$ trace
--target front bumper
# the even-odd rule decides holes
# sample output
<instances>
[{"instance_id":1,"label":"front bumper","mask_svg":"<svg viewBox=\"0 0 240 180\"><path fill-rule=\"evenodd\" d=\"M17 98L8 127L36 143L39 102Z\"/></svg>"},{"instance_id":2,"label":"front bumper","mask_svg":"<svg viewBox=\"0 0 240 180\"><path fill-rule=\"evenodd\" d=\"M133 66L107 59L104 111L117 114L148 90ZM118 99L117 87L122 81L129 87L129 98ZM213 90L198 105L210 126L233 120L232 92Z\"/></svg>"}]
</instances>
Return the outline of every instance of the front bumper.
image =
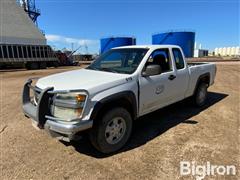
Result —
<instances>
[{"instance_id":1,"label":"front bumper","mask_svg":"<svg viewBox=\"0 0 240 180\"><path fill-rule=\"evenodd\" d=\"M81 121L82 120L71 122L65 122L60 119L51 116L50 111L50 106L54 92L52 87L48 88L45 89L41 91L39 96L37 105L35 105L32 101L30 97L30 89L34 91L39 91L36 87L32 86L32 79L29 79L24 85L22 97L23 111L25 115L26 116L32 119L37 126L38 128L47 130L53 137L64 140L69 141L75 138L77 133L84 130L91 128L93 124L93 120L89 120Z\"/></svg>"}]
</instances>

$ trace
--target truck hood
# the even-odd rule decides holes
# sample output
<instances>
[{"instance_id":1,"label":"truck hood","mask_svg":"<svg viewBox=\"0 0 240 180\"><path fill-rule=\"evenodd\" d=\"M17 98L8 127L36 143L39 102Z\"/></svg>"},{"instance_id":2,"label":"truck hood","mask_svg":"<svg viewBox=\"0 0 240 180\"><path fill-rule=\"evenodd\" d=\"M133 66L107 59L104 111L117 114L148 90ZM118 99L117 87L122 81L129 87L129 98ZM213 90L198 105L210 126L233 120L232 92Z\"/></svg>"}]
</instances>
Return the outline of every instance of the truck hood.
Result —
<instances>
[{"instance_id":1,"label":"truck hood","mask_svg":"<svg viewBox=\"0 0 240 180\"><path fill-rule=\"evenodd\" d=\"M99 91L125 83L126 83L126 79L129 75L124 74L120 74L108 72L91 70L85 69L81 69L79 70L75 70L56 74L48 76L41 78L37 81L36 86L41 89L44 89L48 87L54 87L54 90L72 90L83 89L89 91Z\"/></svg>"}]
</instances>

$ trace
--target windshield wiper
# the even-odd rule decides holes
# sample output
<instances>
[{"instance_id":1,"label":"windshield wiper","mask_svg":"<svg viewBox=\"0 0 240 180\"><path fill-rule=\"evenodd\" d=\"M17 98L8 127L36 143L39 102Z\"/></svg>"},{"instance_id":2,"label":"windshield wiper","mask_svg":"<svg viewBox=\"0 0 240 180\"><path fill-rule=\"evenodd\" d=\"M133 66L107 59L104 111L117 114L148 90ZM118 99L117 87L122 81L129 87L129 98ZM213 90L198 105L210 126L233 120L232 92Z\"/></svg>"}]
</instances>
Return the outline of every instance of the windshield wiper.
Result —
<instances>
[{"instance_id":1,"label":"windshield wiper","mask_svg":"<svg viewBox=\"0 0 240 180\"><path fill-rule=\"evenodd\" d=\"M98 69L101 70L109 72L118 73L117 71L109 68L105 68L102 67Z\"/></svg>"},{"instance_id":2,"label":"windshield wiper","mask_svg":"<svg viewBox=\"0 0 240 180\"><path fill-rule=\"evenodd\" d=\"M98 68L89 66L85 69L97 70L100 70Z\"/></svg>"},{"instance_id":3,"label":"windshield wiper","mask_svg":"<svg viewBox=\"0 0 240 180\"><path fill-rule=\"evenodd\" d=\"M109 68L99 67L92 67L90 66L85 69L88 69L100 71L104 71L116 73L120 73L117 71Z\"/></svg>"}]
</instances>

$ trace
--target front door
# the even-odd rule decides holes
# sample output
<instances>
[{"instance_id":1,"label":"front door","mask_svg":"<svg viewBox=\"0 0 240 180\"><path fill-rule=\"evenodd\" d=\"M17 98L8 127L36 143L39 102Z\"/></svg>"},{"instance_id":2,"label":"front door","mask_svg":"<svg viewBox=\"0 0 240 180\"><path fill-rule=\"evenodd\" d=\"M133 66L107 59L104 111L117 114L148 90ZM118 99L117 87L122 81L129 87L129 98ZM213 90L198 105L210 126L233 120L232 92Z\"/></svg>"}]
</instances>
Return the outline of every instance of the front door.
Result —
<instances>
[{"instance_id":1,"label":"front door","mask_svg":"<svg viewBox=\"0 0 240 180\"><path fill-rule=\"evenodd\" d=\"M153 64L157 64L161 66L162 72L162 73L157 75L145 77L141 76L139 79L140 91L140 98L139 96L140 105L139 109L140 115L146 114L150 112L158 109L169 104L174 101L174 99L173 95L175 94L176 90L175 84L174 77L176 77L174 73L172 62L170 58L169 49L158 49L153 52L150 56L145 66Z\"/></svg>"}]
</instances>

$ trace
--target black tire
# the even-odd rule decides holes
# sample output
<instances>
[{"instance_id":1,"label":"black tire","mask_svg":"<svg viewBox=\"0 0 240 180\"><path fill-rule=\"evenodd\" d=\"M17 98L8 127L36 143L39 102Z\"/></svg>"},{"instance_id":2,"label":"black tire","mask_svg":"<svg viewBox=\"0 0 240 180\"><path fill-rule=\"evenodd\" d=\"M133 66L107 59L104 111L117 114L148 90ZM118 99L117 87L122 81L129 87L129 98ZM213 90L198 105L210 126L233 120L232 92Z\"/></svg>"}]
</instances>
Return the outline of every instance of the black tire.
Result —
<instances>
[{"instance_id":1,"label":"black tire","mask_svg":"<svg viewBox=\"0 0 240 180\"><path fill-rule=\"evenodd\" d=\"M59 68L59 63L56 61L53 62L53 67L57 68L58 66Z\"/></svg>"},{"instance_id":2,"label":"black tire","mask_svg":"<svg viewBox=\"0 0 240 180\"><path fill-rule=\"evenodd\" d=\"M101 119L100 119L95 122L94 123L93 127L90 131L90 140L93 146L99 151L106 154L115 152L117 151L125 145L129 138L131 134L132 128L132 119L130 114L126 109L119 107L106 111L106 112ZM124 128L119 130L120 137L118 138L113 139L112 143L113 144L109 143L110 139L111 139L110 134L111 133L107 132L107 128L109 129L111 127L111 123L114 121L120 121L124 124L125 121L125 131ZM117 142L113 143L115 140ZM114 126L113 122L112 126ZM116 119L119 118L119 120Z\"/></svg>"},{"instance_id":3,"label":"black tire","mask_svg":"<svg viewBox=\"0 0 240 180\"><path fill-rule=\"evenodd\" d=\"M39 68L42 69L46 69L47 67L47 63L45 62L40 62L39 64Z\"/></svg>"},{"instance_id":4,"label":"black tire","mask_svg":"<svg viewBox=\"0 0 240 180\"><path fill-rule=\"evenodd\" d=\"M198 107L203 107L201 106L205 105L207 98L208 90L207 92L208 85L205 83L200 83L197 88L195 94L194 93L193 100L194 104Z\"/></svg>"},{"instance_id":5,"label":"black tire","mask_svg":"<svg viewBox=\"0 0 240 180\"><path fill-rule=\"evenodd\" d=\"M29 70L35 70L39 69L39 64L36 62L29 62L26 64L26 68Z\"/></svg>"}]
</instances>

